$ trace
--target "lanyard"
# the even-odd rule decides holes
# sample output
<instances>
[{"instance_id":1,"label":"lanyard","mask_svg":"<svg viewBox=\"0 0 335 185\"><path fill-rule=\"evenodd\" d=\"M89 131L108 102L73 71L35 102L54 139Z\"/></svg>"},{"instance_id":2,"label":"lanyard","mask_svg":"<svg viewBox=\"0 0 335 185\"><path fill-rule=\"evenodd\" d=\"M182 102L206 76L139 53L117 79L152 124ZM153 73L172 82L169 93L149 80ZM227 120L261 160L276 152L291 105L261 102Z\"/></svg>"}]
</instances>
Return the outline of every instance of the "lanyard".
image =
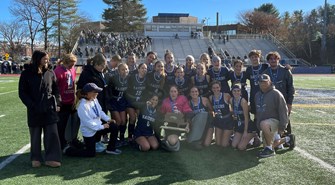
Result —
<instances>
[{"instance_id":1,"label":"lanyard","mask_svg":"<svg viewBox=\"0 0 335 185\"><path fill-rule=\"evenodd\" d=\"M236 77L236 73L234 72L235 83L238 82L240 82L240 84L243 77L243 73L242 72L239 79L237 75Z\"/></svg>"},{"instance_id":2,"label":"lanyard","mask_svg":"<svg viewBox=\"0 0 335 185\"><path fill-rule=\"evenodd\" d=\"M276 69L276 73L272 73L275 72L270 68L269 68L271 79L274 85L275 84L276 84L278 78L279 72L278 68Z\"/></svg>"},{"instance_id":3,"label":"lanyard","mask_svg":"<svg viewBox=\"0 0 335 185\"><path fill-rule=\"evenodd\" d=\"M241 103L241 97L239 97L237 102L236 103L234 96L233 98L234 112L235 116L237 116L239 112L239 107Z\"/></svg>"},{"instance_id":4,"label":"lanyard","mask_svg":"<svg viewBox=\"0 0 335 185\"><path fill-rule=\"evenodd\" d=\"M99 111L97 106L94 100L93 104L94 102L94 106L92 108L97 117L99 117Z\"/></svg>"},{"instance_id":5,"label":"lanyard","mask_svg":"<svg viewBox=\"0 0 335 185\"><path fill-rule=\"evenodd\" d=\"M192 100L191 99L192 108L195 112L196 111L200 109L200 97L198 97L198 101L197 105L194 105Z\"/></svg>"},{"instance_id":6,"label":"lanyard","mask_svg":"<svg viewBox=\"0 0 335 185\"><path fill-rule=\"evenodd\" d=\"M220 105L219 107L220 101L221 100L223 95L222 94L221 92L220 95L218 99L216 101L214 94L213 96L214 108L217 113L220 109ZM224 104L223 105L224 107Z\"/></svg>"},{"instance_id":7,"label":"lanyard","mask_svg":"<svg viewBox=\"0 0 335 185\"><path fill-rule=\"evenodd\" d=\"M169 97L171 109L171 113L172 111L173 113L178 112L177 104L170 98L172 97Z\"/></svg>"}]
</instances>

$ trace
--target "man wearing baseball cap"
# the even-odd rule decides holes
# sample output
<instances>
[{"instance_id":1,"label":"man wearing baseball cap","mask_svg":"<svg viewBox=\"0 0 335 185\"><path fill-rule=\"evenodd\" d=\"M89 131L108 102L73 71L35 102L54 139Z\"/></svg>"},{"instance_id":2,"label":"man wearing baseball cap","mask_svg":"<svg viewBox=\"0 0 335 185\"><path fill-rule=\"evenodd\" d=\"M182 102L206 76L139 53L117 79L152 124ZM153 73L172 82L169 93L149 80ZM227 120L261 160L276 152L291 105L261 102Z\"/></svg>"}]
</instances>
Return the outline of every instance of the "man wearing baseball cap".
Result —
<instances>
[{"instance_id":1,"label":"man wearing baseball cap","mask_svg":"<svg viewBox=\"0 0 335 185\"><path fill-rule=\"evenodd\" d=\"M255 98L256 111L257 123L257 127L262 131L263 141L264 150L260 152L259 157L267 157L274 156L275 152L273 146L274 135L278 132L281 133L285 130L288 122L288 110L285 99L281 93L273 86L269 75L263 73L259 78L260 91L256 93Z\"/></svg>"}]
</instances>

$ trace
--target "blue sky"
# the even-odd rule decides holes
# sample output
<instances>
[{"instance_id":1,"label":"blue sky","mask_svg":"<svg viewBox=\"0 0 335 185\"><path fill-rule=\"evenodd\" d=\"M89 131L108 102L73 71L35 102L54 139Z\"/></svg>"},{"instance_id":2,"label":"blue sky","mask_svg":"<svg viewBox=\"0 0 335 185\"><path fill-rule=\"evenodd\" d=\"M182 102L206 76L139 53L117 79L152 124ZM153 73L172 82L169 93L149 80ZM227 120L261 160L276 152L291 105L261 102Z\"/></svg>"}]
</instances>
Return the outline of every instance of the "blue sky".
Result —
<instances>
[{"instance_id":1,"label":"blue sky","mask_svg":"<svg viewBox=\"0 0 335 185\"><path fill-rule=\"evenodd\" d=\"M192 16L198 17L199 21L205 18L208 18L208 25L216 25L216 12L219 12L219 24L235 23L237 22L239 13L256 8L265 3L273 3L280 13L287 11L291 13L295 10L303 10L305 13L324 4L324 0L141 0L147 9L147 16L151 22L151 17L156 15L159 13L188 13ZM95 21L102 20L101 15L103 11L108 6L101 0L80 0L81 2L79 6L80 11L84 12ZM11 5L11 0L0 0L0 5L1 9L0 14L0 22L2 21L11 20L12 18L7 8ZM328 3L333 5L335 4L335 0L328 0Z\"/></svg>"}]
</instances>

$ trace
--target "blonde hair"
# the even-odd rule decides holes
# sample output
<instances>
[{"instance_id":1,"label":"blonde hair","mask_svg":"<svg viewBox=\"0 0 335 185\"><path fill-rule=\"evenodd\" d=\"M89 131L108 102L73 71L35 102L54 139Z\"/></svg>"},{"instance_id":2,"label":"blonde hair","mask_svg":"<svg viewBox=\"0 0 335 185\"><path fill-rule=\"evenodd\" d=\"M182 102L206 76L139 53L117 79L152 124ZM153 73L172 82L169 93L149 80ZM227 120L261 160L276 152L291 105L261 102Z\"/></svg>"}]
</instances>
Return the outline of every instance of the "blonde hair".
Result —
<instances>
[{"instance_id":1,"label":"blonde hair","mask_svg":"<svg viewBox=\"0 0 335 185\"><path fill-rule=\"evenodd\" d=\"M252 56L256 55L257 56L260 58L262 53L261 54L261 50L251 50L248 55L249 58Z\"/></svg>"},{"instance_id":2,"label":"blonde hair","mask_svg":"<svg viewBox=\"0 0 335 185\"><path fill-rule=\"evenodd\" d=\"M75 63L77 62L77 58L74 54L70 53L68 54L66 54L62 57L64 58L60 61L65 65L69 65L67 64Z\"/></svg>"}]
</instances>

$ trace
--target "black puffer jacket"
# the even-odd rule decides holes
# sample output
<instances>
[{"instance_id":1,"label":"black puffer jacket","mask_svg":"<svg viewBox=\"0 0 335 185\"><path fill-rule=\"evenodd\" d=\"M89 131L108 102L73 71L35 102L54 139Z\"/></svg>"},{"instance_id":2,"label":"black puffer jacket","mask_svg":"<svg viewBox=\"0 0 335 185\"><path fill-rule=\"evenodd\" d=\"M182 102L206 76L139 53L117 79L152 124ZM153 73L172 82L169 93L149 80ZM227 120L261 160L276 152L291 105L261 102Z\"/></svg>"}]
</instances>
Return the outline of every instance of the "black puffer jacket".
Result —
<instances>
[{"instance_id":1,"label":"black puffer jacket","mask_svg":"<svg viewBox=\"0 0 335 185\"><path fill-rule=\"evenodd\" d=\"M30 127L41 126L58 123L58 116L56 110L56 106L60 106L60 97L58 88L56 82L56 76L52 70L46 70L41 74L37 74L37 67L31 64L21 74L19 82L19 96L21 100L27 108L28 126Z\"/></svg>"},{"instance_id":2,"label":"black puffer jacket","mask_svg":"<svg viewBox=\"0 0 335 185\"><path fill-rule=\"evenodd\" d=\"M77 90L81 90L83 88L86 83L94 83L99 87L103 89L103 91L99 92L99 93L97 97L98 101L101 106L103 111L106 113L107 113L107 109L106 105L107 99L107 89L106 91L107 86L106 82L102 73L98 71L91 65L87 65L85 66L84 66L83 70L79 77L77 84Z\"/></svg>"}]
</instances>

